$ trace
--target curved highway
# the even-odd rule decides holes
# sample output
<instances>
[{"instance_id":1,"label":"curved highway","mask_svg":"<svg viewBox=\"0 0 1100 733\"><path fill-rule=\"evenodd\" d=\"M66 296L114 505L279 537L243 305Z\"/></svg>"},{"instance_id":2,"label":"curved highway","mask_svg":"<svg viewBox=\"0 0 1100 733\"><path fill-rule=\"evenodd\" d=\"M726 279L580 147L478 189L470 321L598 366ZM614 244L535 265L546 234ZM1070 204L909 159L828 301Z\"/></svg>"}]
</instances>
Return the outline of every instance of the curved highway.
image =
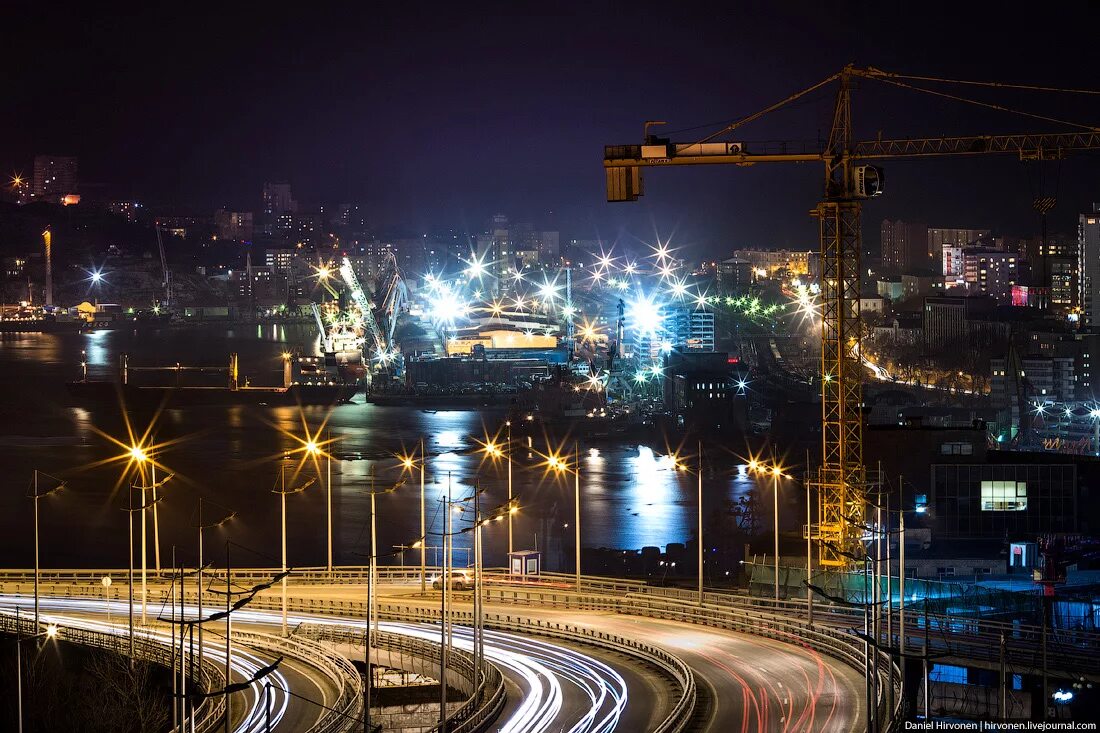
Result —
<instances>
[{"instance_id":1,"label":"curved highway","mask_svg":"<svg viewBox=\"0 0 1100 733\"><path fill-rule=\"evenodd\" d=\"M612 612L502 605L486 602L487 611L587 627L660 646L682 659L693 670L709 704L698 730L747 733L810 731L865 731L867 716L863 676L859 671L841 661L821 653L794 638L789 644L756 636L695 625ZM361 597L362 590L346 585L300 585L293 588L294 597L318 600L348 600ZM411 592L408 586L382 584L379 588L379 597L411 606L437 607L439 601ZM636 694L645 687L644 679L628 682L631 703L653 693ZM633 732L652 728L623 725L620 729Z\"/></svg>"},{"instance_id":2,"label":"curved highway","mask_svg":"<svg viewBox=\"0 0 1100 733\"><path fill-rule=\"evenodd\" d=\"M682 659L694 671L702 702L693 729L762 733L766 731L861 731L867 726L862 674L856 670L793 639L790 643L684 623L614 612L486 604L494 612L586 627L660 646ZM494 729L503 731L591 733L652 730L670 707L669 686L641 664L606 651L511 632L487 631L486 654L505 674L509 700ZM107 612L103 600L45 598L41 604L52 620L125 635L126 603L113 601L111 627L97 617ZM280 730L305 730L321 709L274 689L273 716ZM293 587L292 597L305 601L345 601L362 599L362 588L345 585L301 585ZM246 715L234 714L239 733L256 733L264 729L263 686L257 682L244 694ZM325 690L293 664L284 662L278 684L307 698L324 700ZM379 597L411 606L437 607L438 601L415 593L408 586L384 585L379 586ZM246 679L272 660L264 654L235 647L234 678ZM234 613L239 628L277 627L281 620L277 610L242 610ZM382 622L383 629L435 641L439 633L438 624ZM332 623L362 626L362 619L317 613L291 613L290 623ZM472 649L471 630L455 625L455 643L461 648ZM207 634L207 653L224 656L224 646L214 634ZM0 604L12 605L17 596L0 596ZM18 602L26 608L31 600L23 595ZM262 599L269 604L276 599L269 594Z\"/></svg>"},{"instance_id":3,"label":"curved highway","mask_svg":"<svg viewBox=\"0 0 1100 733\"><path fill-rule=\"evenodd\" d=\"M495 729L504 733L544 733L562 731L570 733L607 733L614 730L644 730L659 714L660 694L642 695L627 713L629 690L649 688L642 669L623 660L604 661L593 655L593 651L516 634L487 630L485 640L486 657L503 671L509 690L508 701ZM240 692L233 697L235 733L260 733L266 729L265 681L272 684L270 703L273 730L306 731L318 718L323 709L309 701L325 702L330 691L299 663L287 658L269 678L251 683L242 700ZM116 601L110 604L111 624L105 620L109 608L104 601L43 596L40 602L44 621L126 637L128 604ZM232 662L233 682L251 679L258 670L274 661L275 655L235 643ZM269 631L282 625L278 611L235 611L236 629L259 628ZM380 629L433 641L439 640L439 625L381 622ZM363 619L292 613L287 622L363 626ZM224 659L226 646L214 630L207 632L203 652L210 657ZM473 629L456 625L453 631L456 648L473 651ZM0 606L11 609L18 605L25 610L32 608L32 600L24 596L0 596ZM173 642L167 631L152 627L145 635L168 645Z\"/></svg>"}]
</instances>

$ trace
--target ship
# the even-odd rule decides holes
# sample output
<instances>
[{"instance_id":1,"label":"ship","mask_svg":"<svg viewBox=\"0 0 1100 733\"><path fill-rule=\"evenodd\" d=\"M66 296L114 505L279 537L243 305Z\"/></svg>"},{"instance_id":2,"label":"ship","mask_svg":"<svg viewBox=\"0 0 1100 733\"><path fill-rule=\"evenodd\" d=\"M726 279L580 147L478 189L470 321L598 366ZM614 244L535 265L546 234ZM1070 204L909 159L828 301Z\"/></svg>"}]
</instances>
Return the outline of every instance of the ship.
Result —
<instances>
[{"instance_id":1,"label":"ship","mask_svg":"<svg viewBox=\"0 0 1100 733\"><path fill-rule=\"evenodd\" d=\"M175 408L212 405L247 405L270 406L299 405L334 405L348 402L361 390L358 381L342 379L340 374L331 372L322 358L284 354L284 386L252 386L239 378L237 354L231 354L228 367L186 367L179 365L164 367L130 367L128 355L120 356L119 380L88 380L86 362L82 362L83 379L65 384L68 394L78 402L123 404L129 407L168 407ZM178 384L183 372L228 372L227 384L219 386L195 386ZM131 373L137 371L175 372L177 383L170 385L139 385L131 382Z\"/></svg>"}]
</instances>

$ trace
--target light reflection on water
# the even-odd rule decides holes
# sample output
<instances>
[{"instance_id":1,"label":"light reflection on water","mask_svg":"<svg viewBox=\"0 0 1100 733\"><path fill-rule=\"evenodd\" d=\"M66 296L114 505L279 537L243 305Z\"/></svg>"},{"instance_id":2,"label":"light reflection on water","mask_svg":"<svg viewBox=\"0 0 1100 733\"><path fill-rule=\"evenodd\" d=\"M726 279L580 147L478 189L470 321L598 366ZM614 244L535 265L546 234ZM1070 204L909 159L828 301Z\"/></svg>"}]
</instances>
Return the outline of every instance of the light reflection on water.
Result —
<instances>
[{"instance_id":1,"label":"light reflection on water","mask_svg":"<svg viewBox=\"0 0 1100 733\"><path fill-rule=\"evenodd\" d=\"M395 453L416 452L422 438L429 458L425 493L430 545L438 545L449 473L452 498L469 497L479 475L486 510L504 503L507 497L505 465L486 462L476 452L476 440L498 432L502 414L371 406L360 404L335 408L207 407L166 411L159 419L158 440L181 439L159 458L175 474L159 510L163 545L193 546L192 514L199 494L239 511L231 530L234 541L250 548L242 562L260 564L277 554L279 518L277 497L270 493L277 471L277 457L296 444L280 430L301 435L303 414L312 431L325 421L341 455L361 454L361 459L341 461L332 467L337 562L359 563L369 548L369 492L372 472L378 489L402 478ZM69 488L43 502L43 554L47 565L125 565L126 530L117 495L110 492L119 479L117 467L86 468L112 453L92 426L114 435L125 434L117 409L68 405L62 384L79 376L80 350L86 350L91 378L114 379L120 353L131 353L132 364L225 364L229 351L239 351L242 371L257 385L281 383L280 353L288 347L311 348L317 337L309 327L264 325L38 335L24 334L0 336L0 369L9 385L0 404L0 463L19 485L35 468L67 476ZM672 460L646 446L609 444L581 449L582 541L588 547L634 548L686 541L693 536L696 519L696 476L674 470ZM536 440L532 451L516 450L515 491L523 510L515 518L516 548L572 547L573 480L544 476L536 451L548 450ZM320 483L288 501L291 564L320 564L325 553L324 490ZM413 474L397 492L377 497L380 552L419 537L419 474ZM0 528L12 535L10 563L27 565L31 561L23 486L0 493ZM733 466L704 471L706 514L749 491L751 480ZM507 534L503 523L485 528L487 562L501 562ZM457 529L469 526L469 512L454 518ZM470 532L455 539L458 547L469 546Z\"/></svg>"}]
</instances>

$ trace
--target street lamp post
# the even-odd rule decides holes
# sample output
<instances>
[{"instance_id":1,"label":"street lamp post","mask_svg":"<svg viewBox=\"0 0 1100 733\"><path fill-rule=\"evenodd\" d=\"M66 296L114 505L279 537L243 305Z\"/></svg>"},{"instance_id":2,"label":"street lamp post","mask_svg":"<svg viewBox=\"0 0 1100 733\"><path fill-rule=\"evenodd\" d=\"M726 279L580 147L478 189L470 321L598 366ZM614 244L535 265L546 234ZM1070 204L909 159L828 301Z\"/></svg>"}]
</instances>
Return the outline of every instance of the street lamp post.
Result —
<instances>
[{"instance_id":1,"label":"street lamp post","mask_svg":"<svg viewBox=\"0 0 1100 733\"><path fill-rule=\"evenodd\" d=\"M814 622L813 609L813 593L810 587L812 568L812 529L811 506L811 484L808 478L808 464L805 482L806 498L806 580L807 587L806 589L807 603L808 622L811 628Z\"/></svg>"},{"instance_id":2,"label":"street lamp post","mask_svg":"<svg viewBox=\"0 0 1100 733\"><path fill-rule=\"evenodd\" d=\"M574 487L575 497L574 508L575 559L575 583L578 593L581 587L581 545L580 522L580 483L579 481L580 469L579 446L575 441L574 446Z\"/></svg>"},{"instance_id":3,"label":"street lamp post","mask_svg":"<svg viewBox=\"0 0 1100 733\"><path fill-rule=\"evenodd\" d=\"M698 443L697 467L697 539L698 551L697 555L698 567L698 599L699 605L703 605L704 597L704 557L703 534L703 499L702 478L703 474L702 467L702 444L701 439Z\"/></svg>"},{"instance_id":4,"label":"street lamp post","mask_svg":"<svg viewBox=\"0 0 1100 733\"><path fill-rule=\"evenodd\" d=\"M771 470L773 478L773 515L774 525L773 529L774 539L774 558L775 566L774 589L774 598L776 606L776 610L778 610L779 595L779 539L778 534L779 530L778 521L779 516L778 507L778 481L781 471L777 466L772 466Z\"/></svg>"},{"instance_id":5,"label":"street lamp post","mask_svg":"<svg viewBox=\"0 0 1100 733\"><path fill-rule=\"evenodd\" d=\"M46 630L26 637L21 636L21 626L20 609L17 605L16 612L16 640L17 694L18 733L23 733L22 677L21 647L23 642L45 637L52 639L58 635L58 627L53 624L49 625ZM37 619L35 628L38 628Z\"/></svg>"},{"instance_id":6,"label":"street lamp post","mask_svg":"<svg viewBox=\"0 0 1100 733\"><path fill-rule=\"evenodd\" d=\"M511 430L511 420L507 420L506 423L507 432L506 437L507 443L505 456L507 464L507 496L510 506L513 499L512 435ZM511 556L513 552L513 526L511 512L510 512L507 520L508 524L508 537L509 571L510 571Z\"/></svg>"},{"instance_id":7,"label":"street lamp post","mask_svg":"<svg viewBox=\"0 0 1100 733\"><path fill-rule=\"evenodd\" d=\"M133 485L128 488L129 509L127 509L128 527L128 619L129 663L132 669L134 661L134 596L133 592L134 586L134 550L133 525L134 521L133 514Z\"/></svg>"},{"instance_id":8,"label":"street lamp post","mask_svg":"<svg viewBox=\"0 0 1100 733\"><path fill-rule=\"evenodd\" d=\"M129 638L129 653L131 666L133 665L134 655L134 587L135 583L134 552L134 514L139 512L143 514L154 502L144 503L145 494L144 487L140 485L130 484L128 490L128 506L121 510L127 512L128 522L128 612ZM142 505L134 508L133 499L135 490L141 490Z\"/></svg>"},{"instance_id":9,"label":"street lamp post","mask_svg":"<svg viewBox=\"0 0 1100 733\"><path fill-rule=\"evenodd\" d=\"M201 622L203 615L203 603L204 589L203 584L204 530L225 524L236 516L236 512L216 502L211 502L226 512L218 521L204 524L203 517L204 498L200 496L198 502L198 513L196 526L198 539L197 551L197 571L196 575L197 585L197 614L200 621L198 625L199 636L198 665L201 669L204 658L203 633L204 626Z\"/></svg>"},{"instance_id":10,"label":"street lamp post","mask_svg":"<svg viewBox=\"0 0 1100 733\"><path fill-rule=\"evenodd\" d=\"M449 567L451 520L452 505L451 500L451 472L448 470L447 492L445 510L445 521L443 542L444 554L442 565L441 584L441 639L440 662L440 684L441 692L439 718L439 727L440 733L446 733L447 727L447 696L446 673L448 665L447 626L448 599L450 580Z\"/></svg>"},{"instance_id":11,"label":"street lamp post","mask_svg":"<svg viewBox=\"0 0 1100 733\"><path fill-rule=\"evenodd\" d=\"M281 515L281 576L282 605L281 612L282 632L283 636L287 636L287 576L288 572L287 557L287 528L286 499L287 495L300 493L313 484L314 479L309 480L300 486L288 489L285 480L285 461L280 469L280 486L272 491L280 495Z\"/></svg>"},{"instance_id":12,"label":"street lamp post","mask_svg":"<svg viewBox=\"0 0 1100 733\"><path fill-rule=\"evenodd\" d=\"M579 592L581 585L581 556L580 533L580 485L579 478L580 470L579 447L575 441L573 455L573 467L571 468L567 459L563 459L557 452L550 452L545 455L545 464L550 471L560 474L567 474L572 473L574 478L574 530L575 552L575 587Z\"/></svg>"},{"instance_id":13,"label":"street lamp post","mask_svg":"<svg viewBox=\"0 0 1100 733\"><path fill-rule=\"evenodd\" d=\"M332 504L332 457L331 452L327 452L326 471L326 499L327 521L327 570L331 577L333 570L333 527ZM331 434L328 441L331 443Z\"/></svg>"},{"instance_id":14,"label":"street lamp post","mask_svg":"<svg viewBox=\"0 0 1100 733\"><path fill-rule=\"evenodd\" d=\"M35 469L33 473L33 490L30 496L33 502L34 516L34 616L35 624L39 623L39 576L40 572L39 553L39 500L56 492L65 486L66 482L56 479L58 485L45 492L40 492L39 485L39 479L41 472Z\"/></svg>"},{"instance_id":15,"label":"street lamp post","mask_svg":"<svg viewBox=\"0 0 1100 733\"><path fill-rule=\"evenodd\" d=\"M156 463L149 454L146 448L141 445L132 445L129 449L129 459L138 465L140 479L142 483L138 487L142 490L141 523L141 579L142 625L147 622L147 530L146 509L152 507L154 518L155 569L159 576L160 568L159 545L159 524L157 512L157 504L162 497L157 497L157 488L168 482L174 476L170 474L157 483L156 474ZM144 467L148 463L150 467L150 484L146 485ZM152 490L152 500L146 503L145 498L145 492Z\"/></svg>"},{"instance_id":16,"label":"street lamp post","mask_svg":"<svg viewBox=\"0 0 1100 733\"><path fill-rule=\"evenodd\" d=\"M425 495L425 477L426 461L424 441L421 437L420 446L420 538L420 578L421 594L426 593L426 518Z\"/></svg>"},{"instance_id":17,"label":"street lamp post","mask_svg":"<svg viewBox=\"0 0 1100 733\"><path fill-rule=\"evenodd\" d=\"M774 462L767 464L754 458L749 461L748 467L749 471L764 475L771 474L773 481L773 514L774 554L774 600L777 608L780 597L779 586L779 527L778 494L780 478L789 478L789 475L783 473L783 468Z\"/></svg>"},{"instance_id":18,"label":"street lamp post","mask_svg":"<svg viewBox=\"0 0 1100 733\"><path fill-rule=\"evenodd\" d=\"M315 459L319 456L324 456L326 460L326 518L326 570L331 575L333 568L333 525L332 502L332 456L330 452L323 449L321 444L307 435L307 440L301 441L301 450L308 456ZM324 443L331 444L331 436ZM288 458L288 454L284 454L284 459ZM307 487L303 486L300 491ZM318 479L320 478L318 468Z\"/></svg>"}]
</instances>

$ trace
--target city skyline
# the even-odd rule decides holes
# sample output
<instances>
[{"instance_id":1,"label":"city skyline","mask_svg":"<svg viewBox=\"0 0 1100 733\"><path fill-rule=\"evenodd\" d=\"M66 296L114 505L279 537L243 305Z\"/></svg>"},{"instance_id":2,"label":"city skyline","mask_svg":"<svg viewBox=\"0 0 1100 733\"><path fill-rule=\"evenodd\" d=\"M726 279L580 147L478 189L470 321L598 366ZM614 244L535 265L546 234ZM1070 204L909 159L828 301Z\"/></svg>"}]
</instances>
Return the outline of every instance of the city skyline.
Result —
<instances>
[{"instance_id":1,"label":"city skyline","mask_svg":"<svg viewBox=\"0 0 1100 733\"><path fill-rule=\"evenodd\" d=\"M916 729L1096 728L1100 713L1100 309L1100 89L1090 57L1100 13L1082 2L1034 8L798 2L780 4L350 5L27 6L9 20L0 186L0 456L10 488L0 494L5 562L0 570L0 730L81 731L544 733L715 733L759 731L882 733Z\"/></svg>"},{"instance_id":2,"label":"city skyline","mask_svg":"<svg viewBox=\"0 0 1100 733\"><path fill-rule=\"evenodd\" d=\"M426 14L316 12L299 25L279 18L226 15L177 18L160 9L114 19L49 10L22 18L13 53L17 58L34 54L33 38L54 38L51 51L14 81L12 107L26 111L0 122L0 164L29 175L33 156L44 153L79 157L82 180L152 204L252 210L261 181L288 180L308 203L360 202L380 228L451 226L475 231L498 210L585 238L614 239L623 232L673 234L685 244L715 255L729 242L798 247L813 241L815 225L803 212L817 197L820 181L811 172L753 171L747 176L712 170L651 183L663 194L626 208L601 203L600 157L603 144L640 141L642 121L660 118L677 130L738 118L819 79L852 60L901 72L1089 87L1088 71L1071 63L1072 41L1034 38L1035 54L1025 59L1002 53L990 59L973 46L1001 37L999 20L953 13L954 44L931 58L924 50L943 33L932 18L850 11L847 19L793 10L765 17L751 7L721 23L696 23L694 17L723 17L721 8L700 6L696 13L648 24L645 6L624 15L599 7L577 25L567 12L539 17L452 9ZM1039 165L1000 161L896 164L887 167L887 195L868 212L871 218L920 218L944 227L979 227L994 221L1019 236L1037 233L1040 223L1030 204L1038 189ZM943 100L926 101L864 83L855 92L856 127L862 136L1045 130L1051 125L1034 119L999 117ZM1080 155L1044 171L1046 193L1060 196L1050 217L1052 231L1069 231L1100 191L1099 171ZM823 93L777 122L747 129L746 139L815 141L826 127L832 95ZM1057 119L1089 122L1098 108L1061 95L1011 95L1012 103ZM837 39L821 51L800 45L816 22L816 32ZM60 104L68 114L35 114Z\"/></svg>"}]
</instances>

